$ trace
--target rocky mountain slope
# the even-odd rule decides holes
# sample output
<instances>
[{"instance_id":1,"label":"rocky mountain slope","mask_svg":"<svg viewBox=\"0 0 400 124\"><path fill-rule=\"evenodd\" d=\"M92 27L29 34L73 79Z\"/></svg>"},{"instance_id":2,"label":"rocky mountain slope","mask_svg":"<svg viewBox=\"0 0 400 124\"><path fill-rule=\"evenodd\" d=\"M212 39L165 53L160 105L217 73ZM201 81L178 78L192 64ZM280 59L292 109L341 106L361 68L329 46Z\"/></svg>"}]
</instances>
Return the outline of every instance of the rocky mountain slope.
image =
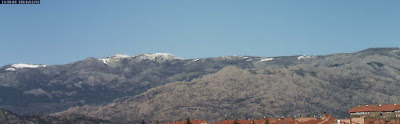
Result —
<instances>
[{"instance_id":1,"label":"rocky mountain slope","mask_svg":"<svg viewBox=\"0 0 400 124\"><path fill-rule=\"evenodd\" d=\"M278 68L297 64L303 62L297 56L269 58L263 57L237 56L222 57L195 59L183 59L170 54L160 53L153 53L134 56L122 55L119 54L103 58L90 58L77 62L64 65L55 65L51 66L27 64L13 64L0 67L0 108L12 111L19 114L50 113L61 111L74 106L107 104L113 102L123 101L127 97L140 94L152 88L176 81L190 81L195 78L201 77L206 74L214 73L227 66L232 65L244 68L255 68L259 67Z\"/></svg>"},{"instance_id":2,"label":"rocky mountain slope","mask_svg":"<svg viewBox=\"0 0 400 124\"><path fill-rule=\"evenodd\" d=\"M30 115L23 115L25 116L18 115L8 111L2 110L0 110L0 122L3 124L72 124L70 123L79 124L109 124L110 122L102 120L92 118L79 115L66 115L62 117L45 116L40 114Z\"/></svg>"},{"instance_id":3,"label":"rocky mountain slope","mask_svg":"<svg viewBox=\"0 0 400 124\"><path fill-rule=\"evenodd\" d=\"M240 66L240 64L230 64L235 66L228 66L215 73L196 78L190 81L178 81L154 88L142 93L108 105L75 107L55 115L75 113L108 120L119 123L134 123L143 118L164 121L182 120L187 117L205 119L212 122L225 119L244 118L259 118L265 116L271 117L309 115L319 115L324 112L330 113L337 117L348 117L347 111L352 107L362 104L399 103L400 99L400 52L400 48L373 48L354 53L319 56L277 57L267 61L250 61L252 66Z\"/></svg>"}]
</instances>

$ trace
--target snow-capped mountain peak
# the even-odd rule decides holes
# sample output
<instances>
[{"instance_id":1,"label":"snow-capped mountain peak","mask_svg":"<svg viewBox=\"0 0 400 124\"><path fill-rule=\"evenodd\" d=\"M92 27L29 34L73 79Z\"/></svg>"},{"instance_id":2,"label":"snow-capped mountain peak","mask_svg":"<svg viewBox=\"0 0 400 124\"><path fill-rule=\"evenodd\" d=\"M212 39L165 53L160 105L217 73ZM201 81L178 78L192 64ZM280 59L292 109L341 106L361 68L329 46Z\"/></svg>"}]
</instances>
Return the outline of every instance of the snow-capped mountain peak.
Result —
<instances>
[{"instance_id":1,"label":"snow-capped mountain peak","mask_svg":"<svg viewBox=\"0 0 400 124\"><path fill-rule=\"evenodd\" d=\"M127 58L132 57L132 56L121 54L116 54L112 56L109 57L118 58Z\"/></svg>"},{"instance_id":2,"label":"snow-capped mountain peak","mask_svg":"<svg viewBox=\"0 0 400 124\"><path fill-rule=\"evenodd\" d=\"M164 61L168 60L183 59L181 58L180 58L168 53L146 53L148 54L144 54L137 56L139 60L140 59L145 60L145 59L153 61Z\"/></svg>"},{"instance_id":3,"label":"snow-capped mountain peak","mask_svg":"<svg viewBox=\"0 0 400 124\"><path fill-rule=\"evenodd\" d=\"M5 69L7 71L15 71L16 69L29 68L35 68L46 67L46 65L32 64L24 64L20 63L22 64L15 64L9 65L11 66Z\"/></svg>"},{"instance_id":4,"label":"snow-capped mountain peak","mask_svg":"<svg viewBox=\"0 0 400 124\"><path fill-rule=\"evenodd\" d=\"M149 60L154 61L161 62L169 60L181 59L183 58L180 58L168 53L145 53L147 54L143 54L135 56L131 56L127 55L119 54L114 55L103 58L101 58L97 59L108 65L115 62L121 61L122 59L133 58L135 57L136 59L141 60Z\"/></svg>"},{"instance_id":5,"label":"snow-capped mountain peak","mask_svg":"<svg viewBox=\"0 0 400 124\"><path fill-rule=\"evenodd\" d=\"M108 64L112 64L111 63L119 61L123 59L128 58L134 57L135 56L131 56L122 54L116 54L108 57L102 58L97 59L108 65Z\"/></svg>"},{"instance_id":6,"label":"snow-capped mountain peak","mask_svg":"<svg viewBox=\"0 0 400 124\"><path fill-rule=\"evenodd\" d=\"M17 69L24 68L33 68L46 67L46 65L32 64L13 64L10 66Z\"/></svg>"}]
</instances>

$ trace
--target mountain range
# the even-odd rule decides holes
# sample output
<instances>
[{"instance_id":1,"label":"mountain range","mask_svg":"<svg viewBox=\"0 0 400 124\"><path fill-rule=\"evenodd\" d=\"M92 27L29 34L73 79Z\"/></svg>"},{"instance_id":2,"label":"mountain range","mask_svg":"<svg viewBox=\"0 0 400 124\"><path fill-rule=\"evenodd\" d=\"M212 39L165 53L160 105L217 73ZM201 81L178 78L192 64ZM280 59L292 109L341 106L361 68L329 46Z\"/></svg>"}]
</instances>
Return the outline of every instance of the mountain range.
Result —
<instances>
[{"instance_id":1,"label":"mountain range","mask_svg":"<svg viewBox=\"0 0 400 124\"><path fill-rule=\"evenodd\" d=\"M326 112L338 117L348 117L347 111L352 107L363 104L399 103L400 90L400 48L370 48L359 52L312 56L303 55L272 57L238 56L230 56L194 59L184 59L165 53L142 54L137 56L117 55L101 58L90 58L70 64L46 66L47 65L15 64L7 65L0 68L0 108L20 114L45 113L56 117L74 114L78 114L110 121L117 123L136 123L143 119L165 121L182 120L188 117L205 119L212 122L219 121L225 119L270 117L319 115Z\"/></svg>"}]
</instances>

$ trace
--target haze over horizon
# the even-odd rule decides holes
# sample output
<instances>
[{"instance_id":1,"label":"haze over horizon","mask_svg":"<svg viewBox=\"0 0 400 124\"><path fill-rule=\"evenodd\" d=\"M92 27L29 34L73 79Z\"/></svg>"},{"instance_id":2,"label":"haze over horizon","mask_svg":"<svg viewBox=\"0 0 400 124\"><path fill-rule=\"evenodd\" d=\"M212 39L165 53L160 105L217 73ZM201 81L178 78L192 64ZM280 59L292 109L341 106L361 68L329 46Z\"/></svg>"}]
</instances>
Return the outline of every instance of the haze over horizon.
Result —
<instances>
[{"instance_id":1,"label":"haze over horizon","mask_svg":"<svg viewBox=\"0 0 400 124\"><path fill-rule=\"evenodd\" d=\"M44 64L49 65L70 63L90 57L106 57L117 53L131 55L136 55L144 53L169 53L186 59L238 55L261 56L265 57L299 55L321 55L339 53L349 53L375 47L400 47L400 14L399 1L374 1L370 0L364 1L321 1L313 0L308 2L298 1L161 1L127 1L123 2L107 1L96 1L92 0L76 2L64 1L54 1L42 0L40 5L2 5L0 11L4 12L1 17L0 40L3 47L0 51L0 66L16 63Z\"/></svg>"}]
</instances>

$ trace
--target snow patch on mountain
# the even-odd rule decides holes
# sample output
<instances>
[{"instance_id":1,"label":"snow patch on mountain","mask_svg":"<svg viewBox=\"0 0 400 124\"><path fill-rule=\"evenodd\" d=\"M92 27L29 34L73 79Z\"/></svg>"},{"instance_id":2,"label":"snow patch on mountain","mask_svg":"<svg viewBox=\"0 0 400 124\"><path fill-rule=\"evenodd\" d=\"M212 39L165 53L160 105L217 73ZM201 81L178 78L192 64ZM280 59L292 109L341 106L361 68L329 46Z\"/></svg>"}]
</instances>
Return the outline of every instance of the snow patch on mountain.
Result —
<instances>
[{"instance_id":1,"label":"snow patch on mountain","mask_svg":"<svg viewBox=\"0 0 400 124\"><path fill-rule=\"evenodd\" d=\"M245 60L249 59L249 57L241 55L234 55L232 56L224 56L218 57L216 58L227 60L233 60L240 59Z\"/></svg>"},{"instance_id":2,"label":"snow patch on mountain","mask_svg":"<svg viewBox=\"0 0 400 124\"><path fill-rule=\"evenodd\" d=\"M101 58L97 59L108 65L109 64L120 61L120 60L133 57L135 56L124 55L122 54L117 54L115 55L103 58Z\"/></svg>"},{"instance_id":3,"label":"snow patch on mountain","mask_svg":"<svg viewBox=\"0 0 400 124\"><path fill-rule=\"evenodd\" d=\"M9 71L15 71L17 69L13 68L7 68L4 70Z\"/></svg>"},{"instance_id":4,"label":"snow patch on mountain","mask_svg":"<svg viewBox=\"0 0 400 124\"><path fill-rule=\"evenodd\" d=\"M17 69L24 68L33 68L46 67L46 65L42 65L32 64L13 64L10 66Z\"/></svg>"},{"instance_id":5,"label":"snow patch on mountain","mask_svg":"<svg viewBox=\"0 0 400 124\"><path fill-rule=\"evenodd\" d=\"M261 62L265 62L274 60L274 58L264 58L260 60Z\"/></svg>"},{"instance_id":6,"label":"snow patch on mountain","mask_svg":"<svg viewBox=\"0 0 400 124\"><path fill-rule=\"evenodd\" d=\"M232 57L228 56L223 56L219 58L226 59L230 59ZM235 57L237 56L232 56Z\"/></svg>"},{"instance_id":7,"label":"snow patch on mountain","mask_svg":"<svg viewBox=\"0 0 400 124\"><path fill-rule=\"evenodd\" d=\"M253 61L253 58L248 57L246 56L242 56L242 59L248 61Z\"/></svg>"},{"instance_id":8,"label":"snow patch on mountain","mask_svg":"<svg viewBox=\"0 0 400 124\"><path fill-rule=\"evenodd\" d=\"M35 68L46 67L46 65L32 64L13 64L9 66L12 66L5 69L7 71L16 71L16 69L29 68Z\"/></svg>"},{"instance_id":9,"label":"snow patch on mountain","mask_svg":"<svg viewBox=\"0 0 400 124\"><path fill-rule=\"evenodd\" d=\"M301 55L303 56L299 56L298 59L298 60L302 60L312 58L315 56L305 55Z\"/></svg>"},{"instance_id":10,"label":"snow patch on mountain","mask_svg":"<svg viewBox=\"0 0 400 124\"><path fill-rule=\"evenodd\" d=\"M168 53L146 53L148 54L143 54L138 56L137 55L138 59L144 60L159 61L157 62L161 61L174 60L179 59L183 59L181 58L180 58Z\"/></svg>"}]
</instances>

